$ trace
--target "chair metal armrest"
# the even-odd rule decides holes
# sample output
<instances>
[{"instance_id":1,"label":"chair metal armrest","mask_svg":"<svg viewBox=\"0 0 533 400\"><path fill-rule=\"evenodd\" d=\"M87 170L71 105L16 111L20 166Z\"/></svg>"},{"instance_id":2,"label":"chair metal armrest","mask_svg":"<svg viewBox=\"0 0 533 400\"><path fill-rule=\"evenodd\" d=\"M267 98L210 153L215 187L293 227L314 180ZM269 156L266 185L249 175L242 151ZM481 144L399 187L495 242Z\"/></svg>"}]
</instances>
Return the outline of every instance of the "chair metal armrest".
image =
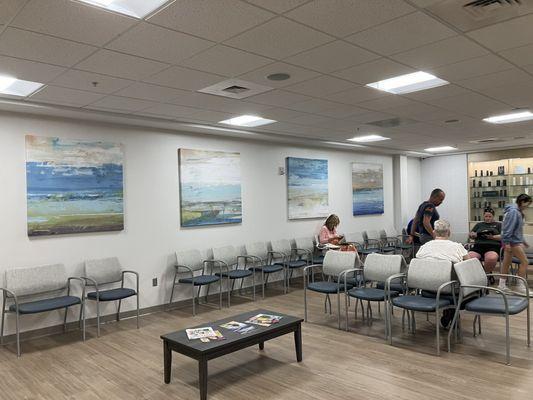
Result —
<instances>
[{"instance_id":1,"label":"chair metal armrest","mask_svg":"<svg viewBox=\"0 0 533 400\"><path fill-rule=\"evenodd\" d=\"M0 291L4 292L4 296L5 296L8 298L12 298L14 301L16 313L18 314L18 300L17 295L13 292L6 288L0 287ZM6 310L2 310L3 313ZM5 308L5 304L4 302L4 306ZM9 313L9 308L8 311Z\"/></svg>"},{"instance_id":2,"label":"chair metal armrest","mask_svg":"<svg viewBox=\"0 0 533 400\"><path fill-rule=\"evenodd\" d=\"M306 276L308 281L309 281L308 272L310 269L312 273L313 268L318 268L322 269L324 265L320 264L311 264L313 265L309 265L303 268L303 273L302 271L304 283L305 288L307 285L305 284L306 280ZM312 277L314 283L314 274Z\"/></svg>"},{"instance_id":3,"label":"chair metal armrest","mask_svg":"<svg viewBox=\"0 0 533 400\"><path fill-rule=\"evenodd\" d=\"M224 267L229 275L229 266L226 262L222 260L218 260L214 259L215 260L205 260L212 263L216 266L217 264L219 267L220 273L222 278L223 269Z\"/></svg>"},{"instance_id":4,"label":"chair metal armrest","mask_svg":"<svg viewBox=\"0 0 533 400\"><path fill-rule=\"evenodd\" d=\"M367 239L367 249L368 247L368 246L372 245L372 242L378 248L382 248L382 244L381 240L377 239Z\"/></svg>"},{"instance_id":5,"label":"chair metal armrest","mask_svg":"<svg viewBox=\"0 0 533 400\"><path fill-rule=\"evenodd\" d=\"M81 279L85 281L85 286L94 286L95 288L96 294L96 298L99 299L99 292L98 283L94 279L87 277L83 277L82 275ZM90 285L88 285L88 282L90 282Z\"/></svg>"},{"instance_id":6,"label":"chair metal armrest","mask_svg":"<svg viewBox=\"0 0 533 400\"><path fill-rule=\"evenodd\" d=\"M131 270L123 270L122 273L122 286L123 288L125 274L134 274L136 277L136 290L138 296L139 290L139 273L135 271Z\"/></svg>"},{"instance_id":7,"label":"chair metal armrest","mask_svg":"<svg viewBox=\"0 0 533 400\"><path fill-rule=\"evenodd\" d=\"M174 266L178 274L179 272L180 274L179 270L180 268L188 270L184 272L191 272L189 273L193 274L193 272L192 268L189 267L184 265L176 264Z\"/></svg>"},{"instance_id":8,"label":"chair metal armrest","mask_svg":"<svg viewBox=\"0 0 533 400\"><path fill-rule=\"evenodd\" d=\"M83 300L85 296L85 287L86 287L84 279L83 279L80 277L68 277L67 282L67 295L70 295L70 291L71 283L72 280L77 280L81 282L82 289L82 293L81 298Z\"/></svg>"},{"instance_id":9,"label":"chair metal armrest","mask_svg":"<svg viewBox=\"0 0 533 400\"><path fill-rule=\"evenodd\" d=\"M296 252L296 254L299 254L299 252L303 252L301 253L312 255L313 252L312 251L308 249L298 248L293 248L292 250Z\"/></svg>"},{"instance_id":10,"label":"chair metal armrest","mask_svg":"<svg viewBox=\"0 0 533 400\"><path fill-rule=\"evenodd\" d=\"M339 273L337 281L338 285L338 293L340 293L340 283L342 277L344 281L344 290L346 294L347 292L347 274L350 272L363 271L363 269L361 268L350 268L352 269L347 269L342 271Z\"/></svg>"},{"instance_id":11,"label":"chair metal armrest","mask_svg":"<svg viewBox=\"0 0 533 400\"><path fill-rule=\"evenodd\" d=\"M507 293L502 290L501 289L487 286L475 285L460 285L460 288L472 288L476 289L492 291L502 296L503 298L506 311L507 314L509 310L508 306ZM529 290L527 290L528 294L529 296ZM461 298L462 296L462 290L461 292Z\"/></svg>"},{"instance_id":12,"label":"chair metal armrest","mask_svg":"<svg viewBox=\"0 0 533 400\"><path fill-rule=\"evenodd\" d=\"M254 255L241 255L243 256L238 256L238 260L239 258L243 258L245 261L245 269L248 262L248 260L252 260L252 265L256 262L261 263L262 261L263 260L259 257Z\"/></svg>"},{"instance_id":13,"label":"chair metal armrest","mask_svg":"<svg viewBox=\"0 0 533 400\"><path fill-rule=\"evenodd\" d=\"M390 285L392 281L397 279L404 278L407 276L405 273L398 273L400 274L396 274L389 276L385 282L385 291L386 295L390 295Z\"/></svg>"},{"instance_id":14,"label":"chair metal armrest","mask_svg":"<svg viewBox=\"0 0 533 400\"><path fill-rule=\"evenodd\" d=\"M455 306L457 303L455 295L455 292L453 287L459 283L457 280L451 280L453 281L449 281L442 284L438 287L436 297L437 307L438 309L438 303L440 298L441 292L444 288L448 286L452 286L451 292L454 303Z\"/></svg>"},{"instance_id":15,"label":"chair metal armrest","mask_svg":"<svg viewBox=\"0 0 533 400\"><path fill-rule=\"evenodd\" d=\"M282 259L284 264L288 261L288 257L286 253L275 251L269 251L268 254L274 259L276 254L280 256L281 256Z\"/></svg>"},{"instance_id":16,"label":"chair metal armrest","mask_svg":"<svg viewBox=\"0 0 533 400\"><path fill-rule=\"evenodd\" d=\"M506 277L517 278L523 282L526 289L526 294L529 299L529 287L528 283L526 279L522 277L517 275L506 274L494 273L490 273L492 274L487 274L487 276L495 276Z\"/></svg>"}]
</instances>

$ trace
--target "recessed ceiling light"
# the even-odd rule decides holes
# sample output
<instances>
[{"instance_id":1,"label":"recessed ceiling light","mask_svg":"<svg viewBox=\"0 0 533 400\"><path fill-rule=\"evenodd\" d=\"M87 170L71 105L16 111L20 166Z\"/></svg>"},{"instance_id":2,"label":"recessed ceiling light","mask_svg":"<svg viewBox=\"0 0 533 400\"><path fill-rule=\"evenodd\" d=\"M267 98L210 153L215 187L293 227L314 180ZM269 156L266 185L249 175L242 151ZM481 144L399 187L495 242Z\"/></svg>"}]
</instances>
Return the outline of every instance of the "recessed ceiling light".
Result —
<instances>
[{"instance_id":1,"label":"recessed ceiling light","mask_svg":"<svg viewBox=\"0 0 533 400\"><path fill-rule=\"evenodd\" d=\"M346 143L331 141L323 141L323 143L333 145L343 146L348 147L352 147L363 148L367 146L365 146L356 144Z\"/></svg>"},{"instance_id":2,"label":"recessed ceiling light","mask_svg":"<svg viewBox=\"0 0 533 400\"><path fill-rule=\"evenodd\" d=\"M483 119L483 121L495 124L499 124L517 122L529 120L533 119L533 113L529 111L521 111L512 113L499 115L486 118Z\"/></svg>"},{"instance_id":3,"label":"recessed ceiling light","mask_svg":"<svg viewBox=\"0 0 533 400\"><path fill-rule=\"evenodd\" d=\"M267 76L267 79L274 81L281 81L288 80L290 77L290 75L286 73L275 73Z\"/></svg>"},{"instance_id":4,"label":"recessed ceiling light","mask_svg":"<svg viewBox=\"0 0 533 400\"><path fill-rule=\"evenodd\" d=\"M17 79L13 77L7 76L0 76L0 93L3 94L26 97L30 95L43 86L43 84L41 83L23 80Z\"/></svg>"},{"instance_id":5,"label":"recessed ceiling light","mask_svg":"<svg viewBox=\"0 0 533 400\"><path fill-rule=\"evenodd\" d=\"M419 71L417 72L403 75L376 82L367 84L366 86L391 93L396 94L401 94L419 91L428 89L449 84L449 82L441 79L429 73Z\"/></svg>"},{"instance_id":6,"label":"recessed ceiling light","mask_svg":"<svg viewBox=\"0 0 533 400\"><path fill-rule=\"evenodd\" d=\"M441 146L439 147L433 147L424 149L424 151L431 152L431 153L436 152L444 152L448 151L457 150L457 148L456 147L448 146Z\"/></svg>"},{"instance_id":7,"label":"recessed ceiling light","mask_svg":"<svg viewBox=\"0 0 533 400\"><path fill-rule=\"evenodd\" d=\"M391 138L384 137L380 135L373 134L369 135L355 137L347 140L362 143L368 142L372 142L388 140Z\"/></svg>"},{"instance_id":8,"label":"recessed ceiling light","mask_svg":"<svg viewBox=\"0 0 533 400\"><path fill-rule=\"evenodd\" d=\"M79 0L79 1L109 10L137 18L143 18L157 9L167 2L169 0Z\"/></svg>"},{"instance_id":9,"label":"recessed ceiling light","mask_svg":"<svg viewBox=\"0 0 533 400\"><path fill-rule=\"evenodd\" d=\"M254 127L265 125L277 122L277 121L269 119L265 119L257 116L248 115L241 116L221 121L219 123L237 126Z\"/></svg>"}]
</instances>

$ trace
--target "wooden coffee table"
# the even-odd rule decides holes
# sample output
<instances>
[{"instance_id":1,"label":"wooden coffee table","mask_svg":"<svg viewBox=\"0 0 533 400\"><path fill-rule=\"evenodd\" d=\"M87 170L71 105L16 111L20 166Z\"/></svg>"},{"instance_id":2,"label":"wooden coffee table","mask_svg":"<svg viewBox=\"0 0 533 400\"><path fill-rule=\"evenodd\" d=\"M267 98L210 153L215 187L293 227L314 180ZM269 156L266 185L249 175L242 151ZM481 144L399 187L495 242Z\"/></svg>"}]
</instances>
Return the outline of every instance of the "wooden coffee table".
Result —
<instances>
[{"instance_id":1,"label":"wooden coffee table","mask_svg":"<svg viewBox=\"0 0 533 400\"><path fill-rule=\"evenodd\" d=\"M205 343L199 340L189 340L185 330L178 331L162 335L164 350L164 382L168 384L171 380L172 350L199 361L199 378L200 400L207 400L207 378L208 374L207 361L242 349L257 344L260 350L264 350L264 342L271 339L293 332L296 351L297 362L302 362L302 347L301 328L302 318L292 316L269 310L259 309L226 318L214 322L201 324L195 327L205 327L210 326L215 330L219 330L226 339L224 340ZM254 325L255 329L249 333L241 334L220 327L221 324L232 321L244 322L257 314L265 314L278 315L283 317L279 322L268 327Z\"/></svg>"}]
</instances>

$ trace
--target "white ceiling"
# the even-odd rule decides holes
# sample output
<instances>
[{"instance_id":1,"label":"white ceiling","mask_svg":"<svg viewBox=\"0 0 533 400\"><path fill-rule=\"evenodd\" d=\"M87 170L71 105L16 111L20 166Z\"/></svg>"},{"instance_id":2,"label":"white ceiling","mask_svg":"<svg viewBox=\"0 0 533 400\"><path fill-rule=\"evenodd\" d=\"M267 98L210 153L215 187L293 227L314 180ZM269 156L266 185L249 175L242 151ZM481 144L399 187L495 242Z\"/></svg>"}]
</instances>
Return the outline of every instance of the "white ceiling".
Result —
<instances>
[{"instance_id":1,"label":"white ceiling","mask_svg":"<svg viewBox=\"0 0 533 400\"><path fill-rule=\"evenodd\" d=\"M279 121L275 124L250 129L274 140L282 135L317 141L345 141L358 133L379 133L392 139L370 146L380 150L417 151L440 145L455 145L462 151L533 144L533 122L494 126L480 121L484 117L518 108L533 108L533 0L522 0L522 4L490 9L486 15L471 16L462 7L468 0L170 0L160 9L142 21L71 0L0 0L0 73L47 84L44 88L20 102L75 109L91 118L121 115L137 120L146 115L148 121L177 121L223 127L216 122L248 112ZM450 85L404 95L392 95L365 87L367 83L422 69L449 81ZM205 87L234 77L270 87L270 91L240 101L196 92ZM402 124L393 128L380 128L368 123L399 117ZM268 81L267 74L286 72L292 77L285 81ZM471 142L488 137L501 138L501 142L480 145ZM210 131L224 136L224 130Z\"/></svg>"}]
</instances>

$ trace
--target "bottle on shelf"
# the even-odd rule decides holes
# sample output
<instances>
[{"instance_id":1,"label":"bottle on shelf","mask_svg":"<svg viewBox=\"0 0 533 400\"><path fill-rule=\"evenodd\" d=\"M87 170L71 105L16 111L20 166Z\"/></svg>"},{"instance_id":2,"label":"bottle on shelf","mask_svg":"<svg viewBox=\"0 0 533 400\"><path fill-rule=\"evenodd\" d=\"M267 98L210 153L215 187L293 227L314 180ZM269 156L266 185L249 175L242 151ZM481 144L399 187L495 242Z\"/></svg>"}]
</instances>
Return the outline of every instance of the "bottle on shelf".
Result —
<instances>
[{"instance_id":1,"label":"bottle on shelf","mask_svg":"<svg viewBox=\"0 0 533 400\"><path fill-rule=\"evenodd\" d=\"M513 177L512 180L512 185L515 186L516 184L516 177Z\"/></svg>"},{"instance_id":2,"label":"bottle on shelf","mask_svg":"<svg viewBox=\"0 0 533 400\"><path fill-rule=\"evenodd\" d=\"M478 186L481 187L483 186L481 179L479 182L478 180Z\"/></svg>"},{"instance_id":3,"label":"bottle on shelf","mask_svg":"<svg viewBox=\"0 0 533 400\"><path fill-rule=\"evenodd\" d=\"M521 186L522 185L524 184L523 179L523 178L521 175L519 181Z\"/></svg>"},{"instance_id":4,"label":"bottle on shelf","mask_svg":"<svg viewBox=\"0 0 533 400\"><path fill-rule=\"evenodd\" d=\"M475 178L472 182L472 187L476 187L476 181Z\"/></svg>"},{"instance_id":5,"label":"bottle on shelf","mask_svg":"<svg viewBox=\"0 0 533 400\"><path fill-rule=\"evenodd\" d=\"M505 178L502 183L502 186L507 186L507 182Z\"/></svg>"},{"instance_id":6,"label":"bottle on shelf","mask_svg":"<svg viewBox=\"0 0 533 400\"><path fill-rule=\"evenodd\" d=\"M483 177L483 170L480 170L480 176Z\"/></svg>"},{"instance_id":7,"label":"bottle on shelf","mask_svg":"<svg viewBox=\"0 0 533 400\"><path fill-rule=\"evenodd\" d=\"M477 170L475 170L475 175L473 176L477 177Z\"/></svg>"},{"instance_id":8,"label":"bottle on shelf","mask_svg":"<svg viewBox=\"0 0 533 400\"><path fill-rule=\"evenodd\" d=\"M490 171L490 176L493 176L493 171Z\"/></svg>"},{"instance_id":9,"label":"bottle on shelf","mask_svg":"<svg viewBox=\"0 0 533 400\"><path fill-rule=\"evenodd\" d=\"M488 181L487 184L488 187L491 187L492 183L491 181Z\"/></svg>"}]
</instances>

